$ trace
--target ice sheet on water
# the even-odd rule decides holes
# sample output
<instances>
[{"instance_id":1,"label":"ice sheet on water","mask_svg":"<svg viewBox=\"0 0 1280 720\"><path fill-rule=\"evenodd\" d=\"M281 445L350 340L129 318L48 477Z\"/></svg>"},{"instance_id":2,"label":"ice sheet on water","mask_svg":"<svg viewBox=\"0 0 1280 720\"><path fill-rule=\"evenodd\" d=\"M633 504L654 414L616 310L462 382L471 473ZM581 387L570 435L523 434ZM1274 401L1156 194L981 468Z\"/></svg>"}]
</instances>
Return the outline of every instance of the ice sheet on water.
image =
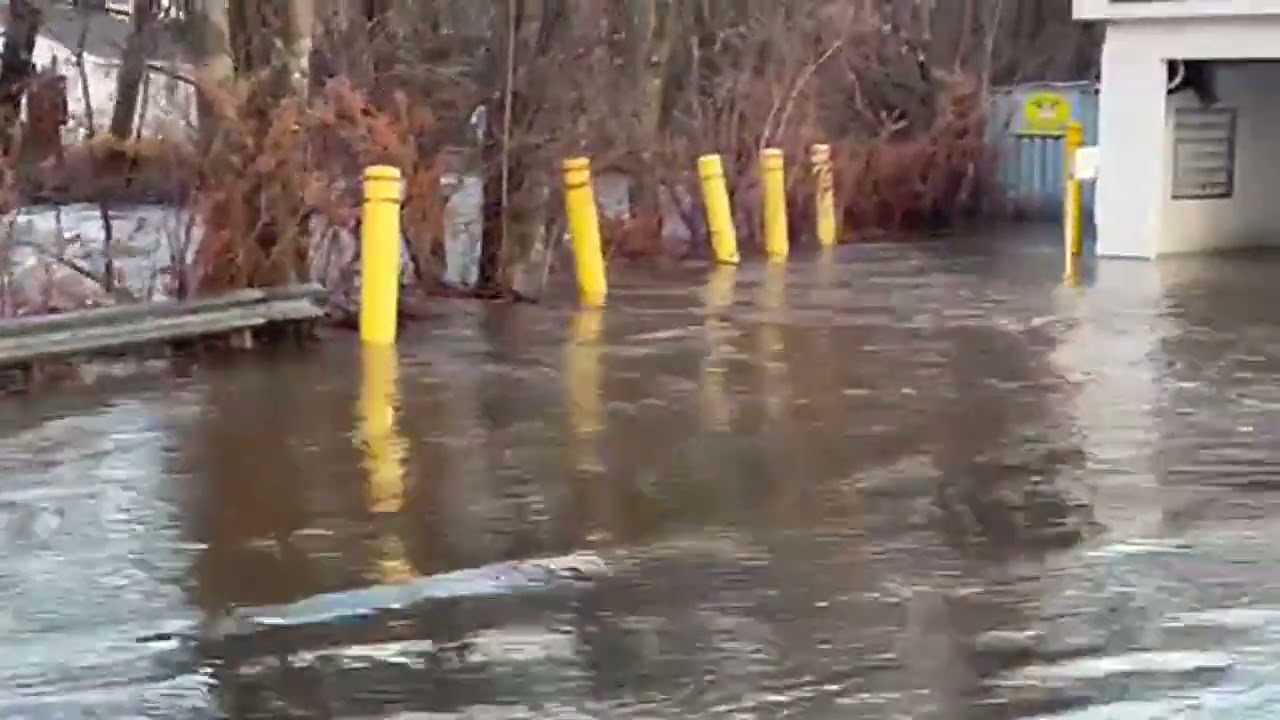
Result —
<instances>
[{"instance_id":1,"label":"ice sheet on water","mask_svg":"<svg viewBox=\"0 0 1280 720\"><path fill-rule=\"evenodd\" d=\"M1047 665L1033 665L1014 672L1011 676L1021 681L1044 682L1059 682L1105 678L1118 675L1149 674L1176 674L1198 672L1224 671L1232 666L1233 660L1229 654L1215 651L1143 651L1116 655L1078 658Z\"/></svg>"}]
</instances>

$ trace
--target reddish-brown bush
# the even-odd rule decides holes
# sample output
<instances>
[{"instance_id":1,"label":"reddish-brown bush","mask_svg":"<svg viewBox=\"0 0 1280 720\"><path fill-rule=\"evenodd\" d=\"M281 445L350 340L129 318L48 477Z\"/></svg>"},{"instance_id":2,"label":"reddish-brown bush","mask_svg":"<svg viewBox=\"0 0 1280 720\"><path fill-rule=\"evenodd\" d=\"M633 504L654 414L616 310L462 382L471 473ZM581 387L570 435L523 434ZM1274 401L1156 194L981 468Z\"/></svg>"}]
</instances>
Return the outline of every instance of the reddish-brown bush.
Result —
<instances>
[{"instance_id":1,"label":"reddish-brown bush","mask_svg":"<svg viewBox=\"0 0 1280 720\"><path fill-rule=\"evenodd\" d=\"M435 276L442 240L440 184L437 157L420 152L434 120L425 108L412 106L403 95L396 95L386 109L375 106L346 81L334 80L309 101L295 95L276 102L268 112L259 106L253 86L207 89L217 116L217 131L202 155L191 203L205 230L197 260L199 289L212 291L235 287L277 284L302 279L310 265L315 223L356 231L362 198L360 180L364 166L386 164L401 168L406 186L403 228L420 281Z\"/></svg>"},{"instance_id":2,"label":"reddish-brown bush","mask_svg":"<svg viewBox=\"0 0 1280 720\"><path fill-rule=\"evenodd\" d=\"M962 218L980 213L993 188L993 158L984 136L986 119L981 91L968 82L958 82L946 88L940 103L940 111L928 131L908 138L881 137L869 142L843 142L836 144L834 161L843 226L855 234L868 231L896 233L943 229Z\"/></svg>"}]
</instances>

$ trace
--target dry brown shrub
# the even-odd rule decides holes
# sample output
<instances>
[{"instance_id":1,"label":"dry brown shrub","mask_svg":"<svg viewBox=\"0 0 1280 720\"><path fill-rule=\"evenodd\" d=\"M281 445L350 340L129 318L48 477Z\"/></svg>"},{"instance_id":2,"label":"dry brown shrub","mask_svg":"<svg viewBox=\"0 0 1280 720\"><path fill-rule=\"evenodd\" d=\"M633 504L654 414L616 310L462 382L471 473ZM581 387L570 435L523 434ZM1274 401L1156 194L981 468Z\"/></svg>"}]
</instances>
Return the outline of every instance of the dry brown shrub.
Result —
<instances>
[{"instance_id":1,"label":"dry brown shrub","mask_svg":"<svg viewBox=\"0 0 1280 720\"><path fill-rule=\"evenodd\" d=\"M106 135L65 148L61 157L51 158L22 174L19 190L27 201L62 204L86 202L147 203L179 204L189 193L197 159L191 144L167 138L146 138L122 143Z\"/></svg>"},{"instance_id":2,"label":"dry brown shrub","mask_svg":"<svg viewBox=\"0 0 1280 720\"><path fill-rule=\"evenodd\" d=\"M906 138L880 137L868 142L843 142L836 145L834 160L843 226L856 234L871 231L894 233L939 230L981 212L993 183L993 156L984 136L986 120L985 107L980 90L967 80L955 81L944 90L937 117L924 134Z\"/></svg>"},{"instance_id":3,"label":"dry brown shrub","mask_svg":"<svg viewBox=\"0 0 1280 720\"><path fill-rule=\"evenodd\" d=\"M785 152L788 204L793 237L800 243L812 236L814 182L808 159L810 145L831 144L845 239L880 231L893 233L947 228L959 223L989 202L992 164L984 138L987 81L961 67L945 70L922 59L916 50L913 27L893 27L876 3L845 3L805 0L792 6L762 7L704 20L721 26L692 56L673 62L671 117L654 139L615 119L620 114L643 115L644 96L614 94L598 105L608 113L587 118L594 146L642 148L655 160L639 172L650 172L677 202L677 213L692 232L691 244L675 251L703 251L707 241L696 162L701 154L713 152L722 156L743 252L761 252L761 191L759 159L761 149L775 146ZM674 250L668 243L630 241L625 256ZM635 87L615 75L599 92Z\"/></svg>"},{"instance_id":4,"label":"dry brown shrub","mask_svg":"<svg viewBox=\"0 0 1280 720\"><path fill-rule=\"evenodd\" d=\"M668 257L672 251L663 244L661 217L653 213L636 213L627 217L601 219L601 233L606 259L635 260Z\"/></svg>"},{"instance_id":5,"label":"dry brown shrub","mask_svg":"<svg viewBox=\"0 0 1280 720\"><path fill-rule=\"evenodd\" d=\"M434 122L430 113L397 94L386 107L377 107L349 83L335 79L308 101L295 94L264 106L252 84L206 89L219 129L203 155L192 201L196 215L203 220L204 234L197 257L198 287L201 291L280 284L304 279L311 265L315 222L356 233L362 197L359 179L364 167L382 163L400 168L406 180L403 232L410 240L411 257L419 281L429 282L437 274L443 233L438 164L435 155L422 152Z\"/></svg>"}]
</instances>

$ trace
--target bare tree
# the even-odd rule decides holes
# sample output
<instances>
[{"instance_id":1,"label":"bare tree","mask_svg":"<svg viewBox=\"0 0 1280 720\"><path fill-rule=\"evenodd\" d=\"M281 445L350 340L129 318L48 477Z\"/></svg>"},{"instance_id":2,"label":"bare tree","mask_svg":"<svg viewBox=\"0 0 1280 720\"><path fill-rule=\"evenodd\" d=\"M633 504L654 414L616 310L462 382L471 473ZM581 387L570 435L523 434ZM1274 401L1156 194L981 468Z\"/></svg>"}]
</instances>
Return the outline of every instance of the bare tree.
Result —
<instances>
[{"instance_id":1,"label":"bare tree","mask_svg":"<svg viewBox=\"0 0 1280 720\"><path fill-rule=\"evenodd\" d=\"M197 67L200 76L198 106L202 143L207 146L216 133L216 117L209 94L211 88L229 83L235 78L236 66L231 37L231 24L228 0L193 0L193 11L190 19Z\"/></svg>"},{"instance_id":2,"label":"bare tree","mask_svg":"<svg viewBox=\"0 0 1280 720\"><path fill-rule=\"evenodd\" d=\"M310 85L310 61L312 53L316 19L316 11L314 0L285 0L287 6L284 13L286 21L283 34L285 59L288 76L296 92L305 95Z\"/></svg>"},{"instance_id":3,"label":"bare tree","mask_svg":"<svg viewBox=\"0 0 1280 720\"><path fill-rule=\"evenodd\" d=\"M126 42L116 83L116 97L109 129L110 134L118 141L125 142L132 138L139 105L140 89L147 70L147 62L154 39L153 27L160 9L159 0L133 0L131 6L132 30Z\"/></svg>"},{"instance_id":4,"label":"bare tree","mask_svg":"<svg viewBox=\"0 0 1280 720\"><path fill-rule=\"evenodd\" d=\"M9 14L3 49L0 53L0 149L7 153L11 150L17 125L21 114L22 102L27 85L35 70L33 59L36 41L46 13L46 0L9 0Z\"/></svg>"}]
</instances>

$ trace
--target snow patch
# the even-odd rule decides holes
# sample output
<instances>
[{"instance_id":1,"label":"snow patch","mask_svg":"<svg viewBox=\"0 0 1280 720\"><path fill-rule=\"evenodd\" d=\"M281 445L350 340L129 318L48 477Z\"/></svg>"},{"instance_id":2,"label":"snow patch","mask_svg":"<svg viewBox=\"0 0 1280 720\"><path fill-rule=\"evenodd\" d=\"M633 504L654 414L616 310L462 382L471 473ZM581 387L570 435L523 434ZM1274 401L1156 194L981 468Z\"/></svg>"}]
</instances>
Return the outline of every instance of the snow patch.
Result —
<instances>
[{"instance_id":1,"label":"snow patch","mask_svg":"<svg viewBox=\"0 0 1280 720\"><path fill-rule=\"evenodd\" d=\"M86 139L92 130L95 135L107 131L113 108L120 65L119 59L86 53L84 58L84 71L82 76L73 48L42 34L37 38L33 60L37 67L43 69L52 68L67 78L68 106L71 120L64 132L64 141L70 143ZM172 74L149 69L144 77L137 127L143 136L169 136L188 132L195 127L196 111L195 89L190 83L176 78Z\"/></svg>"}]
</instances>

